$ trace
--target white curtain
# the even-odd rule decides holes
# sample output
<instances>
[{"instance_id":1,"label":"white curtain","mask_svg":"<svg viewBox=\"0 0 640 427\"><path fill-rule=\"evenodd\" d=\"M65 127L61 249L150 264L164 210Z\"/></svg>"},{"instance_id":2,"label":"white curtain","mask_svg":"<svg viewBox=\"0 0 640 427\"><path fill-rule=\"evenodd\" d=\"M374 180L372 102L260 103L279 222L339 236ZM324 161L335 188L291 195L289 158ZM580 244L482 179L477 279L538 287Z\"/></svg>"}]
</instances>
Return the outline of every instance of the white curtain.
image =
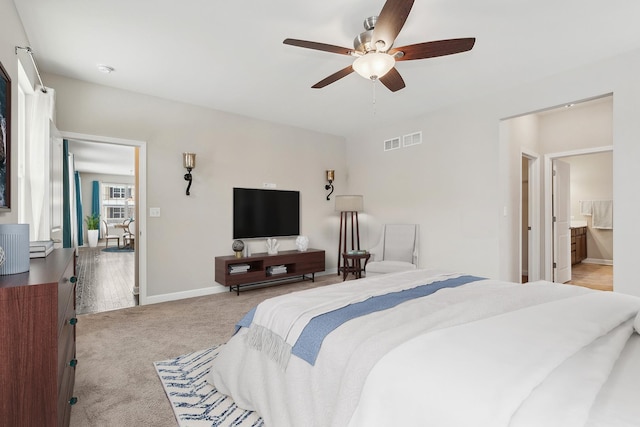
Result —
<instances>
[{"instance_id":1,"label":"white curtain","mask_svg":"<svg viewBox=\"0 0 640 427\"><path fill-rule=\"evenodd\" d=\"M78 220L76 198L75 173L75 165L73 153L69 153L67 158L68 166L68 176L64 179L67 179L69 184L69 204L70 226L71 247L76 248L78 247L78 234L83 231L78 229Z\"/></svg>"},{"instance_id":2,"label":"white curtain","mask_svg":"<svg viewBox=\"0 0 640 427\"><path fill-rule=\"evenodd\" d=\"M50 199L50 133L50 122L53 117L55 105L54 91L48 87L46 93L42 92L41 87L37 86L35 93L31 95L30 112L27 122L27 132L25 152L25 172L26 188L25 219L30 225L30 241L49 240L51 236Z\"/></svg>"}]
</instances>

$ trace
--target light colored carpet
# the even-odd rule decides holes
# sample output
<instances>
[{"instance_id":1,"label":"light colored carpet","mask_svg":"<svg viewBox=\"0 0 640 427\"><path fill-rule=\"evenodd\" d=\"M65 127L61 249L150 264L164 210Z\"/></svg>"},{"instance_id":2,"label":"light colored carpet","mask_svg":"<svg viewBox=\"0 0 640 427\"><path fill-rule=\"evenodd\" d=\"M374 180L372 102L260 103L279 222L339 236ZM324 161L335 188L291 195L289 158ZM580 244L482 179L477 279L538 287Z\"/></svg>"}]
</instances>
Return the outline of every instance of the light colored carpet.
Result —
<instances>
[{"instance_id":1,"label":"light colored carpet","mask_svg":"<svg viewBox=\"0 0 640 427\"><path fill-rule=\"evenodd\" d=\"M76 372L74 394L79 399L71 413L71 427L107 427L132 426L175 427L177 422L152 362L168 359L224 343L230 338L235 324L245 313L264 299L281 294L342 281L335 273L317 277L315 283L308 281L286 284L247 291L237 296L234 291L202 297L93 314L80 315L76 331L78 365Z\"/></svg>"}]
</instances>

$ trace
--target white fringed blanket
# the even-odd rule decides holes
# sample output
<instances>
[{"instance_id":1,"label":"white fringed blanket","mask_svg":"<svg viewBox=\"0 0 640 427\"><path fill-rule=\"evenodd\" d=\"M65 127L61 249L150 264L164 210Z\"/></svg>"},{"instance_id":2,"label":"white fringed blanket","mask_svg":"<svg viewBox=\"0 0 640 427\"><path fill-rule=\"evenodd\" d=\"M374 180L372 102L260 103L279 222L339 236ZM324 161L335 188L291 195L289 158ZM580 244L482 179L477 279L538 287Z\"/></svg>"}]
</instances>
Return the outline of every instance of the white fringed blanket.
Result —
<instances>
[{"instance_id":1,"label":"white fringed blanket","mask_svg":"<svg viewBox=\"0 0 640 427\"><path fill-rule=\"evenodd\" d=\"M314 366L296 357L291 357L286 370L261 351L248 345L244 328L223 347L207 378L223 393L230 395L240 407L258 412L269 426L310 426L467 425L547 425L544 419L536 418L541 412L553 414L547 404L557 402L557 393L564 397L574 393L576 402L561 402L572 407L578 421L583 418L628 336L632 333L632 319L640 308L640 299L576 287L540 282L526 285L484 280L450 289L443 289L429 296L406 302L393 308L350 320L325 337ZM356 297L368 284L408 277L401 274L382 276L328 286L321 292L320 305L331 299L333 290L343 299L351 289ZM575 361L587 363L596 378L587 385L573 377ZM272 310L278 330L290 331L302 313L287 312L284 321ZM304 313L315 309L305 296L317 299L310 290L290 295L295 301L303 301ZM416 271L422 281L435 279L434 272ZM592 350L579 353L584 347ZM531 392L541 390L537 397Z\"/></svg>"}]
</instances>

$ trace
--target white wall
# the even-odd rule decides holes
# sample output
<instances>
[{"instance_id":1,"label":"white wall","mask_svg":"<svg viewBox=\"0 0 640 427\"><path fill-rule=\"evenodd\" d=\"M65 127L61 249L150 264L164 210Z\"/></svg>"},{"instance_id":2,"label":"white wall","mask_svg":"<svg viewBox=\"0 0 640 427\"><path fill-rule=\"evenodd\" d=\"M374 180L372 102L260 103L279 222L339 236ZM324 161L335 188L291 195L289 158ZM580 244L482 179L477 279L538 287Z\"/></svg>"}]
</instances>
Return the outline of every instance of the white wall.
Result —
<instances>
[{"instance_id":1,"label":"white wall","mask_svg":"<svg viewBox=\"0 0 640 427\"><path fill-rule=\"evenodd\" d=\"M351 192L364 195L370 238L365 247L376 244L382 223L404 222L421 224L419 267L433 267L457 270L486 276L497 277L500 190L497 172L499 168L498 147L498 121L493 118L491 111L470 103L378 130L370 130L348 139L349 184ZM382 141L422 130L424 143L383 153ZM482 138L495 131L494 141Z\"/></svg>"},{"instance_id":2,"label":"white wall","mask_svg":"<svg viewBox=\"0 0 640 427\"><path fill-rule=\"evenodd\" d=\"M636 225L636 213L640 207L640 198L634 196L634 182L640 182L640 169L636 164L640 154L640 121L636 119L640 95L640 82L637 77L640 66L640 50L629 53L473 101L447 108L427 115L351 136L348 140L348 162L350 170L350 187L353 192L364 194L373 234L380 223L402 220L421 223L421 266L435 266L509 280L517 280L519 246L519 199L521 147L514 148L506 130L500 126L500 120L610 93L614 94L613 123L615 209L614 214L615 290L640 296L640 288L635 279L635 243L640 237L640 230ZM386 153L381 150L381 140L422 129L424 144Z\"/></svg>"},{"instance_id":3,"label":"white wall","mask_svg":"<svg viewBox=\"0 0 640 427\"><path fill-rule=\"evenodd\" d=\"M11 105L12 116L11 119L11 147L10 160L13 167L11 171L11 212L0 211L0 223L18 223L18 181L17 176L18 152L16 146L18 139L17 131L18 121L18 57L15 52L15 46L24 46L28 45L27 38L14 5L12 1L1 0L0 3L0 62L8 74L11 79L12 94ZM28 73L32 75L31 68L26 68Z\"/></svg>"},{"instance_id":4,"label":"white wall","mask_svg":"<svg viewBox=\"0 0 640 427\"><path fill-rule=\"evenodd\" d=\"M225 289L214 282L214 256L232 254L232 187L260 188L265 183L275 183L279 189L297 190L301 191L301 233L310 237L310 246L327 250L327 270L335 269L337 258L332 248L337 246L338 231L333 201L326 201L325 169L336 169L336 193L341 194L346 186L345 142L342 138L274 124L212 110L82 82L54 75L44 75L47 85L57 89L57 127L62 131L147 141L147 207L161 207L161 218L147 218L148 259L147 292L151 298L179 292L205 292ZM186 182L183 178L182 154L185 150L197 153L197 165L193 172L193 183L190 196L185 196ZM263 239L250 242L252 252L265 252ZM295 239L281 239L281 250L295 249Z\"/></svg>"}]
</instances>

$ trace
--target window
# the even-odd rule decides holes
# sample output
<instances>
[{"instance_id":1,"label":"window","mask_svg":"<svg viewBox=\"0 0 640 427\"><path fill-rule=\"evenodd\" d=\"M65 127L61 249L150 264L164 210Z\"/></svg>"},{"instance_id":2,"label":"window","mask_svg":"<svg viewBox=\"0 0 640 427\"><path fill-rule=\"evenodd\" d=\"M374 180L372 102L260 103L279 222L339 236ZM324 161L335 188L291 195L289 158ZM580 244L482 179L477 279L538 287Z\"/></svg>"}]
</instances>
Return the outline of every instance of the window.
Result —
<instances>
[{"instance_id":1,"label":"window","mask_svg":"<svg viewBox=\"0 0 640 427\"><path fill-rule=\"evenodd\" d=\"M119 223L128 218L133 218L135 214L135 186L130 184L110 183L102 183L102 218L109 223Z\"/></svg>"},{"instance_id":2,"label":"window","mask_svg":"<svg viewBox=\"0 0 640 427\"><path fill-rule=\"evenodd\" d=\"M109 187L110 193L110 198L113 199L122 199L126 198L126 189L122 187Z\"/></svg>"},{"instance_id":3,"label":"window","mask_svg":"<svg viewBox=\"0 0 640 427\"><path fill-rule=\"evenodd\" d=\"M126 211L124 207L107 207L107 218L110 219L120 219L124 220L126 218L125 213Z\"/></svg>"}]
</instances>

